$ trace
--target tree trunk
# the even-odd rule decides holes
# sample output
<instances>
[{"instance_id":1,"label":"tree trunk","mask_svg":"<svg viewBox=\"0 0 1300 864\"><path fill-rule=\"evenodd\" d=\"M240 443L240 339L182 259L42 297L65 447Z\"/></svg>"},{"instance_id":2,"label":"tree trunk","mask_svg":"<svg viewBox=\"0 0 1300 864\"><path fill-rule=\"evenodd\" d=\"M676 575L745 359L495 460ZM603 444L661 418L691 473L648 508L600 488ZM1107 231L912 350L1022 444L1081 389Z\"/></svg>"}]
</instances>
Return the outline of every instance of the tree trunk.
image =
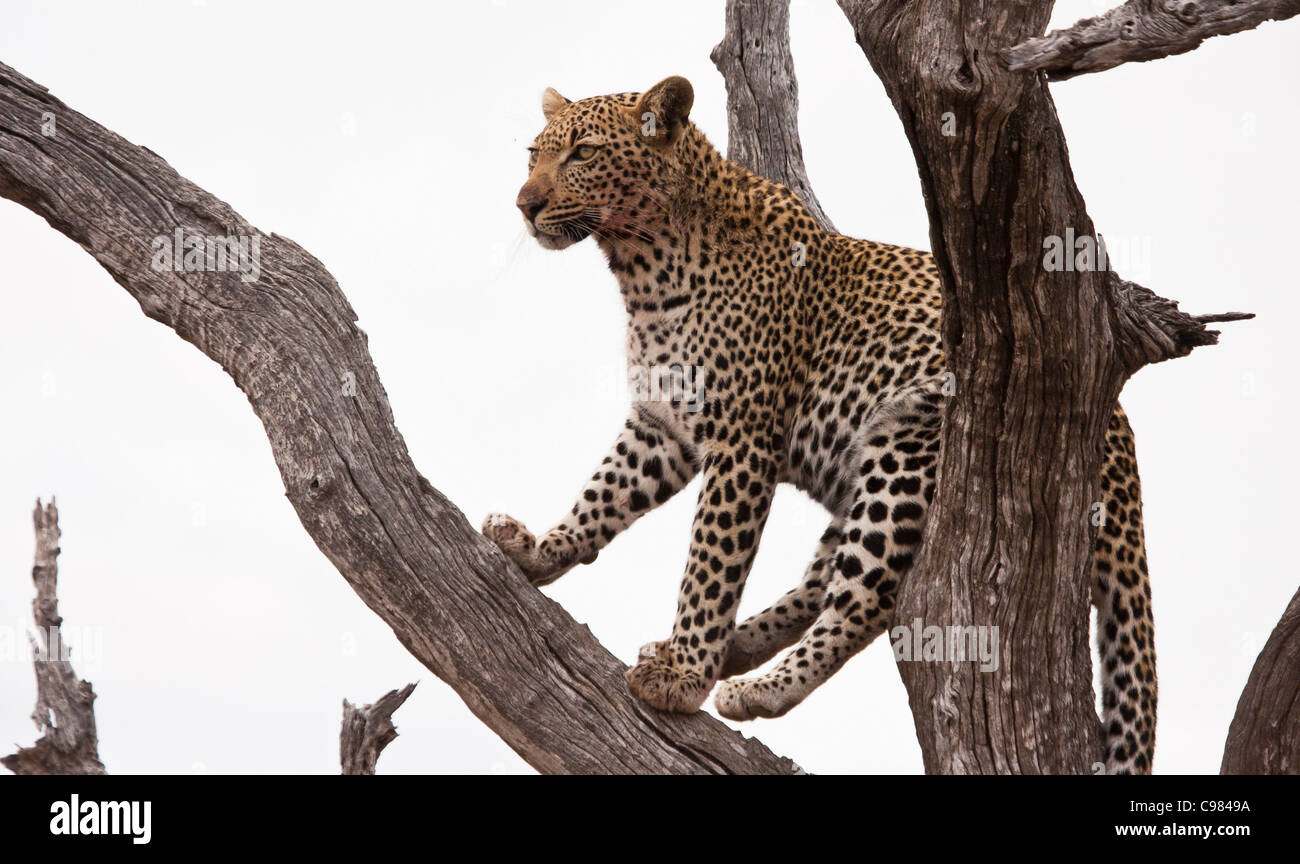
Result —
<instances>
[{"instance_id":1,"label":"tree trunk","mask_svg":"<svg viewBox=\"0 0 1300 864\"><path fill-rule=\"evenodd\" d=\"M1088 514L1097 494L1104 431L1125 378L1143 364L1178 355L1214 339L1198 321L1177 312L1174 305L1100 270L1047 271L1041 262L1045 238L1095 235L1071 172L1063 135L1043 76L1007 71L998 50L1042 33L1053 5L1043 0L1011 4L986 0L840 0L860 45L889 93L914 151L930 218L933 252L943 279L943 340L956 391L946 403L937 486L917 562L900 589L895 621L906 624L997 627L1003 662L989 674L966 662L900 663L928 773L1086 773L1102 759L1088 636L1093 536Z\"/></svg>"}]
</instances>

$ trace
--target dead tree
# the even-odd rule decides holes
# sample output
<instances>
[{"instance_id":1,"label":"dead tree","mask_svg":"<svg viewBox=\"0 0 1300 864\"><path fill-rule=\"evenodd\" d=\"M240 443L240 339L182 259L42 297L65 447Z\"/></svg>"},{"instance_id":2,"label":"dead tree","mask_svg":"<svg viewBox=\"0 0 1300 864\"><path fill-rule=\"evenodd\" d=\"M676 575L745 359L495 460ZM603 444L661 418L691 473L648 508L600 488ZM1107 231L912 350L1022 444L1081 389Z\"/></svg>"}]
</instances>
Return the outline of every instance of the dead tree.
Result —
<instances>
[{"instance_id":1,"label":"dead tree","mask_svg":"<svg viewBox=\"0 0 1300 864\"><path fill-rule=\"evenodd\" d=\"M403 704L417 686L412 682L399 690L390 691L374 703L358 708L345 699L343 703L343 717L340 736L340 758L342 773L346 775L374 775L379 755L398 735L391 716Z\"/></svg>"},{"instance_id":2,"label":"dead tree","mask_svg":"<svg viewBox=\"0 0 1300 864\"><path fill-rule=\"evenodd\" d=\"M37 702L32 718L42 735L35 744L0 759L0 763L15 774L82 774L101 775L107 773L99 758L94 709L95 694L90 682L81 680L72 667L63 638L57 598L57 560L60 536L57 505L53 500L44 507L38 499L33 515L36 540L35 562L31 573L37 594L33 602L33 615L40 634L32 642L37 685Z\"/></svg>"},{"instance_id":3,"label":"dead tree","mask_svg":"<svg viewBox=\"0 0 1300 864\"><path fill-rule=\"evenodd\" d=\"M939 485L919 559L901 594L898 615L937 624L978 622L1002 628L1008 662L992 677L949 664L907 664L903 671L929 772L1085 772L1099 759L1087 624L1090 524L1104 428L1124 380L1139 368L1215 342L1205 323L1235 316L1188 317L1169 302L1108 272L1045 273L1037 260L1043 238L1072 229L1077 237L1095 234L1072 176L1044 74L1008 69L1002 52L1041 35L1052 5L1046 0L1004 5L990 0L840 0L863 50L887 87L916 155L944 286L944 342L958 388L947 407ZM421 662L453 686L480 718L541 771L791 772L795 766L701 715L670 717L649 710L628 695L619 665L589 634L524 580L412 466L350 308L324 267L289 239L256 231L226 205L179 177L162 160L73 112L37 85L0 64L0 193L31 208L90 252L143 307L222 365L246 394L265 427L290 500L311 536L363 599ZM803 172L795 121L785 4L728 4L728 34L713 56L730 83L750 81L751 94L732 94L733 156L792 186L827 225ZM203 235L256 237L262 248L262 281L249 293L235 274L158 271L149 267L149 242L178 228ZM1187 35L1145 38L1144 59L1187 49ZM1142 1L1133 13L1157 24L1190 11ZM45 111L58 115L58 137L43 138L34 131ZM1226 18L1195 30L1194 39L1242 27ZM739 116L751 117L752 141L735 129ZM1290 4L1261 4L1283 18ZM743 25L758 44L735 36Z\"/></svg>"}]
</instances>

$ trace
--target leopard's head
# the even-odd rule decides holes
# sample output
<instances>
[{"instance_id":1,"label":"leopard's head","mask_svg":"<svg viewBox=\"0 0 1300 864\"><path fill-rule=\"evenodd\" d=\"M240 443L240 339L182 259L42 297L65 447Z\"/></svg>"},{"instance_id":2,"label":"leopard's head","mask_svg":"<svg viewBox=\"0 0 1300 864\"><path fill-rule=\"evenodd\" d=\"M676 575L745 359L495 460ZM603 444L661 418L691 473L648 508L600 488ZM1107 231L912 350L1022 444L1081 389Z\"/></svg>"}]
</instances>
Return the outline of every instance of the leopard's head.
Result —
<instances>
[{"instance_id":1,"label":"leopard's head","mask_svg":"<svg viewBox=\"0 0 1300 864\"><path fill-rule=\"evenodd\" d=\"M676 148L682 139L693 100L693 88L684 77L669 77L642 94L626 93L570 101L552 89L545 90L541 103L547 124L529 147L529 175L516 200L527 229L544 249L563 249L593 234L613 241L638 237L648 240L667 217L663 188L676 169Z\"/></svg>"}]
</instances>

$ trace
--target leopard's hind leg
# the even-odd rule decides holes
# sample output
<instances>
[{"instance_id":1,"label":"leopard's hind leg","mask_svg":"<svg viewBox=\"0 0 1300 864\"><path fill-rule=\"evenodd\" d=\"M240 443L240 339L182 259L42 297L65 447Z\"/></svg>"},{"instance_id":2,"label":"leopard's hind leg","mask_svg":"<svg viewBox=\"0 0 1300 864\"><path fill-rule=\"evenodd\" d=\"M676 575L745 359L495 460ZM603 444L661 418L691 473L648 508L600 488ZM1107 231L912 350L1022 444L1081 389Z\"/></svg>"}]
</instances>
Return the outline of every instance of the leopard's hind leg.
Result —
<instances>
[{"instance_id":1,"label":"leopard's hind leg","mask_svg":"<svg viewBox=\"0 0 1300 864\"><path fill-rule=\"evenodd\" d=\"M859 458L858 485L846 509L840 533L842 538L824 570L827 587L817 618L775 667L760 676L724 681L714 701L720 714L734 720L781 716L805 698L890 625L897 587L912 563L914 553L920 541L925 513L933 493L938 424L937 416L904 418L886 434L873 435Z\"/></svg>"},{"instance_id":2,"label":"leopard's hind leg","mask_svg":"<svg viewBox=\"0 0 1300 864\"><path fill-rule=\"evenodd\" d=\"M766 662L783 649L795 643L819 614L832 570L835 550L843 540L842 519L836 517L822 535L813 561L809 564L799 585L782 596L771 606L741 623L731 637L721 676L725 678L751 671Z\"/></svg>"}]
</instances>

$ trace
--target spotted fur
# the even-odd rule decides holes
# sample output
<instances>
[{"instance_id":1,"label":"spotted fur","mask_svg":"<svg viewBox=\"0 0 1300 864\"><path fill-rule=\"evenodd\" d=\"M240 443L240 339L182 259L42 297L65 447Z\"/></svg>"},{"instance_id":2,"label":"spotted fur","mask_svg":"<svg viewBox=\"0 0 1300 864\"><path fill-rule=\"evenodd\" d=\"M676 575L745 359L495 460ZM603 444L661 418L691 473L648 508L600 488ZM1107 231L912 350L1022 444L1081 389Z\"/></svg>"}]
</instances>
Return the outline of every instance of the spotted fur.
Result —
<instances>
[{"instance_id":1,"label":"spotted fur","mask_svg":"<svg viewBox=\"0 0 1300 864\"><path fill-rule=\"evenodd\" d=\"M628 313L629 367L702 369L703 401L636 401L610 452L589 478L568 515L538 539L508 515L489 515L483 530L540 586L589 561L619 533L702 474L688 558L670 638L646 646L627 676L632 690L652 707L679 712L697 711L718 681L750 671L785 651L769 672L722 682L715 701L720 714L735 719L781 716L890 626L897 587L913 562L934 488L945 372L939 329L940 285L933 259L924 252L836 235L821 229L792 192L723 158L687 119L693 96L686 79L668 78L644 94L619 94L570 102L551 89L542 99L547 124L530 149L530 173L516 200L529 231L545 248L560 249L594 235L619 285ZM1099 613L1105 765L1110 773L1147 772L1153 754L1156 698L1153 632L1132 432L1118 408L1110 424L1101 483L1107 519L1097 534L1094 601ZM799 585L771 606L737 625L738 604L779 482L795 484L825 506L833 517Z\"/></svg>"}]
</instances>

